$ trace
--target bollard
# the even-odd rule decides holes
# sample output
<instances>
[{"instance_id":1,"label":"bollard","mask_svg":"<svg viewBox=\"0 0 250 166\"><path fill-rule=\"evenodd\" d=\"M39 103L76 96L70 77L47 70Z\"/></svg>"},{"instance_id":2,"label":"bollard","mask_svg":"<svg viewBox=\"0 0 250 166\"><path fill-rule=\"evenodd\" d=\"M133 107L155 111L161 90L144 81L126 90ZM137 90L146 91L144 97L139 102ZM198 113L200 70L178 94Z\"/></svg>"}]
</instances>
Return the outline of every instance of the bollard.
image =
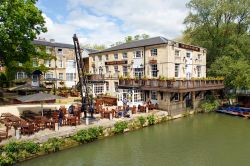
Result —
<instances>
[{"instance_id":1,"label":"bollard","mask_svg":"<svg viewBox=\"0 0 250 166\"><path fill-rule=\"evenodd\" d=\"M86 117L86 125L89 125L89 119L90 118Z\"/></svg>"},{"instance_id":2,"label":"bollard","mask_svg":"<svg viewBox=\"0 0 250 166\"><path fill-rule=\"evenodd\" d=\"M112 120L113 119L112 114L111 112L109 115L109 119Z\"/></svg>"},{"instance_id":3,"label":"bollard","mask_svg":"<svg viewBox=\"0 0 250 166\"><path fill-rule=\"evenodd\" d=\"M146 107L146 113L150 112L149 111L148 107Z\"/></svg>"},{"instance_id":4,"label":"bollard","mask_svg":"<svg viewBox=\"0 0 250 166\"><path fill-rule=\"evenodd\" d=\"M20 129L18 129L15 131L16 139L20 139L21 138Z\"/></svg>"},{"instance_id":5,"label":"bollard","mask_svg":"<svg viewBox=\"0 0 250 166\"><path fill-rule=\"evenodd\" d=\"M55 123L55 131L59 131L59 123Z\"/></svg>"}]
</instances>

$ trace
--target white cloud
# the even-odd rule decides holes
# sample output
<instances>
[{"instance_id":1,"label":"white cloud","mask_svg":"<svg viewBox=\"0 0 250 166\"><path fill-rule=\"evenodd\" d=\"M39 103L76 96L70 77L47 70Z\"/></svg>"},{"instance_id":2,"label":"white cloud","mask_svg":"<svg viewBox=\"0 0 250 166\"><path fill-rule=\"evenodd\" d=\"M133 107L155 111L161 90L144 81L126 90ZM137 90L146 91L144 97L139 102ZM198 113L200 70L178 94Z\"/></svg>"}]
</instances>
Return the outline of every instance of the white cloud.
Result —
<instances>
[{"instance_id":1,"label":"white cloud","mask_svg":"<svg viewBox=\"0 0 250 166\"><path fill-rule=\"evenodd\" d=\"M51 38L55 38L57 41L71 43L73 33L77 32L80 38L81 44L92 43L105 44L109 45L117 41L122 41L126 35L134 35L144 33L148 34L151 36L164 36L171 39L179 36L184 29L183 21L188 11L185 6L188 0L166 0L125 0L122 1L118 0L67 0L68 4L67 9L68 15L64 19L63 23L56 22L45 16L47 22L48 32L46 35Z\"/></svg>"}]
</instances>

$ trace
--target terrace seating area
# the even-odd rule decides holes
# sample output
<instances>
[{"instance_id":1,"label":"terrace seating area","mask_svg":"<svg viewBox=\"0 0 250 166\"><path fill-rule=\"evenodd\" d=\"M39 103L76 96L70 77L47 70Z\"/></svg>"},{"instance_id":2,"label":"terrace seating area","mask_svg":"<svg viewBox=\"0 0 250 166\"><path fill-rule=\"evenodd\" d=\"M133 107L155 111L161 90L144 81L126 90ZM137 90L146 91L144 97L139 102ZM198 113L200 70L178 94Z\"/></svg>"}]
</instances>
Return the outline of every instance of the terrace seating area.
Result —
<instances>
[{"instance_id":1,"label":"terrace seating area","mask_svg":"<svg viewBox=\"0 0 250 166\"><path fill-rule=\"evenodd\" d=\"M59 110L52 110L48 109L43 110L43 117L41 113L41 112L24 111L20 117L14 115L10 113L5 113L1 114L0 121L0 123L4 125L5 129L4 128L0 129L0 142L5 139L6 139L12 136L9 133L10 129L14 129L17 135L16 131L20 130L20 134L23 135L31 135L42 130L47 129L52 130L56 130L57 127L68 126L73 126L80 125L81 123L81 118L80 105L72 105L71 111L70 112L63 106L60 107Z\"/></svg>"}]
</instances>

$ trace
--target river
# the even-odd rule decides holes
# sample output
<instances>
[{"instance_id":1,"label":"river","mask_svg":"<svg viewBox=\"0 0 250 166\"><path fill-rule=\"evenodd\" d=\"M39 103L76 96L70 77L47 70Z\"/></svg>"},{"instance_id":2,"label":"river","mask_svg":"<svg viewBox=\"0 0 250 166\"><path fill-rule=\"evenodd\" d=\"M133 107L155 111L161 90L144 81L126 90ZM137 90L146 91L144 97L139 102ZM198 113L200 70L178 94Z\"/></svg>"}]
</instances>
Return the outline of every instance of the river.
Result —
<instances>
[{"instance_id":1,"label":"river","mask_svg":"<svg viewBox=\"0 0 250 166\"><path fill-rule=\"evenodd\" d=\"M18 164L20 166L100 166L109 166L113 165L118 166L159 166L163 165L176 166L231 166L240 165L238 166L250 165L250 120L216 113L211 113L207 114L201 114L174 120L168 122L121 135L111 137L101 140L56 153L34 159Z\"/></svg>"}]
</instances>

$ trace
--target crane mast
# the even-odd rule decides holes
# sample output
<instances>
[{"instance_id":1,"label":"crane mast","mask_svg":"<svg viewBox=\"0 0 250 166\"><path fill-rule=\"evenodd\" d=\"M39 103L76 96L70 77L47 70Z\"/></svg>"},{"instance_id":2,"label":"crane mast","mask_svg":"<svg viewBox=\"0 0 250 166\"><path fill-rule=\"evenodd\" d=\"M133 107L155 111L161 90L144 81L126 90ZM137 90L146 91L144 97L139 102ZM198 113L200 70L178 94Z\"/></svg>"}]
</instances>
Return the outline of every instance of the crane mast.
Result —
<instances>
[{"instance_id":1,"label":"crane mast","mask_svg":"<svg viewBox=\"0 0 250 166\"><path fill-rule=\"evenodd\" d=\"M81 111L84 112L84 116L86 119L87 115L87 111L89 110L91 104L89 100L88 83L88 78L84 70L84 65L83 60L81 56L81 49L79 43L78 38L75 33L73 37L73 38L75 53L76 60L78 73L80 89L81 99L82 106ZM92 114L91 112L91 116L93 116Z\"/></svg>"}]
</instances>

